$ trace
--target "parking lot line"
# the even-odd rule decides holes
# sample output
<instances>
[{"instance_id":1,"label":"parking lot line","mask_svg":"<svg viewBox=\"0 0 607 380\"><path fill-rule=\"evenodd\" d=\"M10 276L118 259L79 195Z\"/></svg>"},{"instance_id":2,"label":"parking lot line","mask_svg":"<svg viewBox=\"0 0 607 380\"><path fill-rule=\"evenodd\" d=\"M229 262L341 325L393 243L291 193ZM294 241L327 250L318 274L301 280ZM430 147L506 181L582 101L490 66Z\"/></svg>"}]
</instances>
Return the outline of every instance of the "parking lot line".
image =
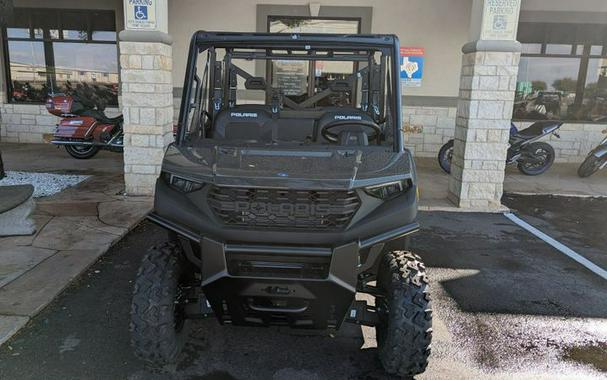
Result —
<instances>
[{"instance_id":1,"label":"parking lot line","mask_svg":"<svg viewBox=\"0 0 607 380\"><path fill-rule=\"evenodd\" d=\"M516 224L555 248L559 251L577 262L604 279L607 280L607 270L600 267L584 257L563 244L544 233L516 216L515 214L509 212L502 214L507 218Z\"/></svg>"}]
</instances>

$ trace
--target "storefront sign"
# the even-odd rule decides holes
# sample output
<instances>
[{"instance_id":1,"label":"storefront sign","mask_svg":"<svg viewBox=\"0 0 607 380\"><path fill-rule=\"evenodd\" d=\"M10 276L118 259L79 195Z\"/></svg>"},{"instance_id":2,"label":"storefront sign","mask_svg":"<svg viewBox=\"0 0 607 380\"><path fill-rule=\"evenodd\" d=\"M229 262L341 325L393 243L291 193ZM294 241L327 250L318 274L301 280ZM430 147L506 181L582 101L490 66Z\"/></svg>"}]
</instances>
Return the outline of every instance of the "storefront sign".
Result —
<instances>
[{"instance_id":1,"label":"storefront sign","mask_svg":"<svg viewBox=\"0 0 607 380\"><path fill-rule=\"evenodd\" d=\"M521 0L484 0L481 37L482 40L516 40L518 21L520 10Z\"/></svg>"},{"instance_id":2,"label":"storefront sign","mask_svg":"<svg viewBox=\"0 0 607 380\"><path fill-rule=\"evenodd\" d=\"M401 82L404 87L421 87L424 63L424 48L400 47L400 74Z\"/></svg>"},{"instance_id":3,"label":"storefront sign","mask_svg":"<svg viewBox=\"0 0 607 380\"><path fill-rule=\"evenodd\" d=\"M148 30L153 30L157 28L156 15L156 4L157 0L125 0L125 9L126 27L127 29Z\"/></svg>"}]
</instances>

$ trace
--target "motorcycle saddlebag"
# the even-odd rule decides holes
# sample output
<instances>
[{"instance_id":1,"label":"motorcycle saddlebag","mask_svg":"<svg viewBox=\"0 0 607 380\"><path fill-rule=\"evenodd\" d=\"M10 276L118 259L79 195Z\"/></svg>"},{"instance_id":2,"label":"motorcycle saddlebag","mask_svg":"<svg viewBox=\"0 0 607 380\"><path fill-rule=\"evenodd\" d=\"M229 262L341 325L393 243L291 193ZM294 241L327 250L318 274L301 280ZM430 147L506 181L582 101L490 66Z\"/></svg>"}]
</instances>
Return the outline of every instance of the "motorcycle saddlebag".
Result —
<instances>
[{"instance_id":1,"label":"motorcycle saddlebag","mask_svg":"<svg viewBox=\"0 0 607 380\"><path fill-rule=\"evenodd\" d=\"M72 118L66 118L61 120L57 127L55 134L55 138L83 139L87 139L92 137L92 133L93 127L97 128L94 124L96 123L95 119L91 117L76 117Z\"/></svg>"}]
</instances>

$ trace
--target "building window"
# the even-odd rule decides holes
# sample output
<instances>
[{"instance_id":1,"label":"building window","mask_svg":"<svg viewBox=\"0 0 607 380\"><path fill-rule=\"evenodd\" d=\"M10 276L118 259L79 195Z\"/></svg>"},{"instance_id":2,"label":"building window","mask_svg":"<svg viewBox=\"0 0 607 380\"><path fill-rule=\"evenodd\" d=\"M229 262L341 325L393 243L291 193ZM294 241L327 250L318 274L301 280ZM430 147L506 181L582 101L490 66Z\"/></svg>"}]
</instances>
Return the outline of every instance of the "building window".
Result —
<instances>
[{"instance_id":1,"label":"building window","mask_svg":"<svg viewBox=\"0 0 607 380\"><path fill-rule=\"evenodd\" d=\"M351 61L331 61L319 59L317 60L277 60L271 62L270 72L273 86L284 89L284 95L294 101L300 102L326 89L330 81L344 79L355 73L355 63ZM360 33L361 23L361 18L328 18L284 16L268 16L268 32L273 33L315 33L354 34ZM319 106L330 106L344 100L328 97L318 103ZM350 94L341 94L344 99L350 99Z\"/></svg>"},{"instance_id":2,"label":"building window","mask_svg":"<svg viewBox=\"0 0 607 380\"><path fill-rule=\"evenodd\" d=\"M516 93L513 118L521 120L553 119L567 121L594 122L607 122L607 25L596 25L520 23L518 39L522 42L523 46L516 87Z\"/></svg>"},{"instance_id":3,"label":"building window","mask_svg":"<svg viewBox=\"0 0 607 380\"><path fill-rule=\"evenodd\" d=\"M331 18L309 17L283 16L268 16L268 31L272 33L323 33L346 34L356 34L360 33L360 26L361 20L358 18Z\"/></svg>"},{"instance_id":4,"label":"building window","mask_svg":"<svg viewBox=\"0 0 607 380\"><path fill-rule=\"evenodd\" d=\"M118 83L118 60L116 38L115 15L113 11L104 11L15 8L13 18L3 30L6 67L9 101L23 103L43 103L50 93L64 93L80 85L92 85L96 96L107 105L117 105Z\"/></svg>"}]
</instances>

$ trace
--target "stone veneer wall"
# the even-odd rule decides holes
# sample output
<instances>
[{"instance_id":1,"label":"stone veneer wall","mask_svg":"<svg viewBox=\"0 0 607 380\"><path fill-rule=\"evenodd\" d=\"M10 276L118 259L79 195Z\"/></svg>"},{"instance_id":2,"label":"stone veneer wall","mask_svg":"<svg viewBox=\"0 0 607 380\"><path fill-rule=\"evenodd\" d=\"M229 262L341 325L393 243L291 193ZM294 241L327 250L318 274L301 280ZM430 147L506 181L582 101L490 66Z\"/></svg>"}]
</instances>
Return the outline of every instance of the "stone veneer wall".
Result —
<instances>
[{"instance_id":1,"label":"stone veneer wall","mask_svg":"<svg viewBox=\"0 0 607 380\"><path fill-rule=\"evenodd\" d=\"M436 157L442 145L453 138L455 126L456 107L423 107L417 106L413 107L405 106L402 114L405 146L413 152L416 157Z\"/></svg>"},{"instance_id":2,"label":"stone veneer wall","mask_svg":"<svg viewBox=\"0 0 607 380\"><path fill-rule=\"evenodd\" d=\"M4 142L25 143L45 143L45 135L49 136L53 134L60 118L52 115L48 113L44 105L34 104L11 104L5 103L0 105L0 141ZM117 115L121 112L119 108L107 108L105 111L108 116L112 117Z\"/></svg>"},{"instance_id":3,"label":"stone veneer wall","mask_svg":"<svg viewBox=\"0 0 607 380\"><path fill-rule=\"evenodd\" d=\"M453 138L455 125L455 116L456 108L446 107L410 107L404 106L403 110L404 136L406 147L412 150L416 157L436 157L441 146L449 140ZM602 131L607 129L607 124L565 123L559 131L560 139L552 135L547 136L542 140L551 144L556 152L556 162L565 163L579 163L583 161L590 150L594 148L603 137ZM529 121L521 122L515 120L515 125L520 129L528 128L533 122Z\"/></svg>"},{"instance_id":4,"label":"stone veneer wall","mask_svg":"<svg viewBox=\"0 0 607 380\"><path fill-rule=\"evenodd\" d=\"M56 125L60 119L48 113L44 105L10 104L0 104L0 138L2 142L31 143L44 143L44 134L52 134L55 130Z\"/></svg>"}]
</instances>

